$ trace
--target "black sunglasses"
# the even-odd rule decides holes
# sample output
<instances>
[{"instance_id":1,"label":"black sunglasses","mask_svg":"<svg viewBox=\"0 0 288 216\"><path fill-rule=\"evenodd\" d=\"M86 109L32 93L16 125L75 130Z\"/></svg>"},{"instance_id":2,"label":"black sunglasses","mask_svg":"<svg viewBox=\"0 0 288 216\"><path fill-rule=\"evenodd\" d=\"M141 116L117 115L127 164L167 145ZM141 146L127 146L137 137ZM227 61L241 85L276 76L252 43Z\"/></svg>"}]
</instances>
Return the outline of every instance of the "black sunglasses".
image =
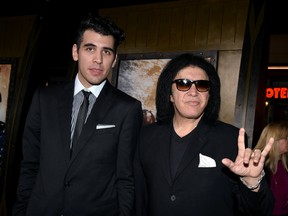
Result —
<instances>
[{"instance_id":1,"label":"black sunglasses","mask_svg":"<svg viewBox=\"0 0 288 216\"><path fill-rule=\"evenodd\" d=\"M206 92L210 90L211 82L207 80L197 80L193 81L188 79L177 79L173 81L172 84L175 83L178 90L181 91L188 91L194 83L197 90L197 91L202 92Z\"/></svg>"}]
</instances>

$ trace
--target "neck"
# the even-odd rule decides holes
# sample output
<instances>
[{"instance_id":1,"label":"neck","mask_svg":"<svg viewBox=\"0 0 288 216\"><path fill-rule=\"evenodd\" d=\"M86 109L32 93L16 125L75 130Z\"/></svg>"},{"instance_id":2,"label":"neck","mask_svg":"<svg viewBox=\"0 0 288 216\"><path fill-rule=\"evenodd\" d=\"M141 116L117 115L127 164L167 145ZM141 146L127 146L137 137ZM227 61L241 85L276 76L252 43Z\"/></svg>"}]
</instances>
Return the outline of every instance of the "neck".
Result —
<instances>
[{"instance_id":1,"label":"neck","mask_svg":"<svg viewBox=\"0 0 288 216\"><path fill-rule=\"evenodd\" d=\"M173 126L176 133L179 137L183 137L190 133L192 131L196 128L200 120L201 119L178 119L174 117L173 122Z\"/></svg>"}]
</instances>

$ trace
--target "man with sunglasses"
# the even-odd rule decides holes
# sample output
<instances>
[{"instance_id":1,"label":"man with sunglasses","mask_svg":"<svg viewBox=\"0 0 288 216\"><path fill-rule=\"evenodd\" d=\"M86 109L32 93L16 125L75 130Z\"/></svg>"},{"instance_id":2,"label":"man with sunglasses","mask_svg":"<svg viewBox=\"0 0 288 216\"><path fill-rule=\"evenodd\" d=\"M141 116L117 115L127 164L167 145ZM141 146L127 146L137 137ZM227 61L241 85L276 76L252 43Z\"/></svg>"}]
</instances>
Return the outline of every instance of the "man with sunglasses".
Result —
<instances>
[{"instance_id":1,"label":"man with sunglasses","mask_svg":"<svg viewBox=\"0 0 288 216\"><path fill-rule=\"evenodd\" d=\"M245 143L245 131L218 120L218 116L220 108L220 79L213 65L201 57L186 53L178 56L171 60L162 71L158 81L156 98L157 122L143 127L138 143L135 161L136 207L137 216L147 215L152 216L186 216L208 216L215 215L228 216L251 215L255 216L270 215L273 208L273 196L264 177L263 165L266 157L274 141L270 139L263 151L246 148Z\"/></svg>"}]
</instances>

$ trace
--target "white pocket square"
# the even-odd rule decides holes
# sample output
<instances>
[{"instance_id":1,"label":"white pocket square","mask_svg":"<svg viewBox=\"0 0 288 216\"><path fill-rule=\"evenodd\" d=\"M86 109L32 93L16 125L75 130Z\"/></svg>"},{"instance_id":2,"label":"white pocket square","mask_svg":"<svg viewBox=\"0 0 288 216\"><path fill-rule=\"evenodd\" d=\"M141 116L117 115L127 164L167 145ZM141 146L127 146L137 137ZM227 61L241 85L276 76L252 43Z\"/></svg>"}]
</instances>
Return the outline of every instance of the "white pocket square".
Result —
<instances>
[{"instance_id":1,"label":"white pocket square","mask_svg":"<svg viewBox=\"0 0 288 216\"><path fill-rule=\"evenodd\" d=\"M98 124L96 127L96 129L103 129L112 128L116 126L114 125L108 125L102 124Z\"/></svg>"},{"instance_id":2,"label":"white pocket square","mask_svg":"<svg viewBox=\"0 0 288 216\"><path fill-rule=\"evenodd\" d=\"M208 156L202 155L200 152L199 155L199 163L198 167L216 167L216 163L214 159Z\"/></svg>"}]
</instances>

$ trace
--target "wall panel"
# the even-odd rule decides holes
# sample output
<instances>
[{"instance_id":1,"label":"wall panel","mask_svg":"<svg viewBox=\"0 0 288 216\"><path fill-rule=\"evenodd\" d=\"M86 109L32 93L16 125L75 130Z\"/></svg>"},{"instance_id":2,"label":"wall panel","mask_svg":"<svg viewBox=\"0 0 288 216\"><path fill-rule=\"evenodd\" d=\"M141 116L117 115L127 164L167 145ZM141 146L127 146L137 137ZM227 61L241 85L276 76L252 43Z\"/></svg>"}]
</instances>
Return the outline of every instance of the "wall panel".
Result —
<instances>
[{"instance_id":1,"label":"wall panel","mask_svg":"<svg viewBox=\"0 0 288 216\"><path fill-rule=\"evenodd\" d=\"M184 13L183 16L184 23L183 34L183 40L182 49L187 50L191 47L194 47L195 45L195 41L196 25L197 13L196 15L197 8L194 6L188 5L190 6L185 7Z\"/></svg>"},{"instance_id":2,"label":"wall panel","mask_svg":"<svg viewBox=\"0 0 288 216\"><path fill-rule=\"evenodd\" d=\"M152 10L150 16L145 16L148 23L147 32L147 49L152 48L152 49L158 46L158 41L159 35L158 30L160 25L160 21L158 18L158 11L154 10Z\"/></svg>"},{"instance_id":3,"label":"wall panel","mask_svg":"<svg viewBox=\"0 0 288 216\"><path fill-rule=\"evenodd\" d=\"M222 86L229 86L232 82L234 87L227 90L221 90L221 97L225 99L221 103L220 119L229 123L233 123L235 107L235 103L237 95L238 76L239 76L241 56L249 4L249 0L178 0L180 1L133 6L115 8L103 9L99 11L100 15L109 16L127 32L127 41L119 47L119 53L123 53L127 54L132 53L167 52L202 51L217 50L219 54L218 59L218 72L220 75Z\"/></svg>"},{"instance_id":4,"label":"wall panel","mask_svg":"<svg viewBox=\"0 0 288 216\"><path fill-rule=\"evenodd\" d=\"M184 8L182 7L177 7L171 11L172 15L171 13L172 18L171 22L170 41L170 48L173 49L177 49L180 47L182 47L183 42L183 38L184 18L182 14L184 13Z\"/></svg>"},{"instance_id":5,"label":"wall panel","mask_svg":"<svg viewBox=\"0 0 288 216\"><path fill-rule=\"evenodd\" d=\"M147 45L148 27L148 22L146 20L147 18L145 12L143 11L144 12L140 12L140 16L137 17L137 28L135 46L138 47L146 47Z\"/></svg>"},{"instance_id":6,"label":"wall panel","mask_svg":"<svg viewBox=\"0 0 288 216\"><path fill-rule=\"evenodd\" d=\"M224 5L223 17L222 34L222 44L227 44L227 45L236 43L235 42L236 34L237 13L237 9L234 1L232 3ZM244 33L243 31L242 33ZM244 36L243 34L242 36ZM243 40L243 37L242 38Z\"/></svg>"},{"instance_id":7,"label":"wall panel","mask_svg":"<svg viewBox=\"0 0 288 216\"><path fill-rule=\"evenodd\" d=\"M138 29L138 25L137 21L138 17L137 15L138 15L136 11L132 12L129 12L131 13L127 14L126 30L126 39L125 48L128 49L135 49L136 43L136 41L137 37L136 37Z\"/></svg>"},{"instance_id":8,"label":"wall panel","mask_svg":"<svg viewBox=\"0 0 288 216\"><path fill-rule=\"evenodd\" d=\"M211 8L209 17L210 17L208 33L208 46L221 43L222 28L223 18L223 8L222 4L215 4L215 7Z\"/></svg>"},{"instance_id":9,"label":"wall panel","mask_svg":"<svg viewBox=\"0 0 288 216\"><path fill-rule=\"evenodd\" d=\"M159 3L135 6L122 7L116 8L102 9L98 12L102 15L109 16L127 32L127 42L121 46L120 51L126 53L134 53L140 50L143 52L150 52L151 50L164 51L198 50L200 49L204 50L215 49L219 50L242 49L245 28L248 9L249 0L216 0L189 1L182 0L174 2Z\"/></svg>"},{"instance_id":10,"label":"wall panel","mask_svg":"<svg viewBox=\"0 0 288 216\"><path fill-rule=\"evenodd\" d=\"M168 48L169 48L170 44L171 36L171 22L172 18L171 13L172 12L171 8L160 8L158 12L158 17L160 25L158 26L159 28L157 29L158 33L158 41L157 45L158 45L157 49L160 50L164 50Z\"/></svg>"}]
</instances>

